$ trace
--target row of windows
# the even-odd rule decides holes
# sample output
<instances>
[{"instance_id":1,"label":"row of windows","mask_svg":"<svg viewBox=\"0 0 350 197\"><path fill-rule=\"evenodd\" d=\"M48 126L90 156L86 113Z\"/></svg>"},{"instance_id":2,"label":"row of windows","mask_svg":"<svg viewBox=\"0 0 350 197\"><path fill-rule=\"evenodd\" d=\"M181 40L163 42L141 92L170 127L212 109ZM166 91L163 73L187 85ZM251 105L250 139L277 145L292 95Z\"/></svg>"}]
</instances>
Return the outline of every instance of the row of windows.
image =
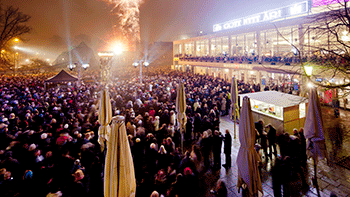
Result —
<instances>
[{"instance_id":1,"label":"row of windows","mask_svg":"<svg viewBox=\"0 0 350 197\"><path fill-rule=\"evenodd\" d=\"M186 41L182 44L175 44L174 49L175 55L200 56L227 56L225 55L234 56L252 55L269 56L294 56L297 52L296 48L304 51L305 53L312 54L320 47L326 47L323 45L327 44L331 47L330 43L336 39L331 37L333 36L325 35L316 31L307 31L313 26L306 26L305 24L303 28L295 26L280 28L278 30L274 29L266 30L258 32L251 32L243 34L225 36L208 39L205 39L197 41ZM348 34L349 33L343 30L343 35ZM303 48L300 48L302 44Z\"/></svg>"}]
</instances>

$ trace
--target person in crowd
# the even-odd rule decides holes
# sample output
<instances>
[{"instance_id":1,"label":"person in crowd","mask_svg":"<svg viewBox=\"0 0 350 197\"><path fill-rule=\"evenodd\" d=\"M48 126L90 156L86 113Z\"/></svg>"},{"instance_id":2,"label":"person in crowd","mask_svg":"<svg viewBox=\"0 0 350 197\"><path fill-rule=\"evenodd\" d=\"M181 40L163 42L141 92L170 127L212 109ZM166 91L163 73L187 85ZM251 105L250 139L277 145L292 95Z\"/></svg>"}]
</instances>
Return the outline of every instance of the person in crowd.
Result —
<instances>
[{"instance_id":1,"label":"person in crowd","mask_svg":"<svg viewBox=\"0 0 350 197\"><path fill-rule=\"evenodd\" d=\"M228 195L227 187L225 182L223 180L219 179L216 184L215 189L216 190L212 190L211 193L212 193L216 196L214 197L227 197Z\"/></svg>"},{"instance_id":2,"label":"person in crowd","mask_svg":"<svg viewBox=\"0 0 350 197\"><path fill-rule=\"evenodd\" d=\"M213 148L214 164L213 168L216 169L220 169L221 165L221 155L222 147L223 137L219 131L217 130L214 131L213 142Z\"/></svg>"},{"instance_id":3,"label":"person in crowd","mask_svg":"<svg viewBox=\"0 0 350 197\"><path fill-rule=\"evenodd\" d=\"M266 128L268 132L267 133L267 137L269 145L269 156L272 157L272 154L277 155L276 142L276 136L277 132L275 128L275 127L271 126L273 125L269 123L265 128Z\"/></svg>"},{"instance_id":4,"label":"person in crowd","mask_svg":"<svg viewBox=\"0 0 350 197\"><path fill-rule=\"evenodd\" d=\"M232 138L230 134L229 130L226 130L225 133L224 142L224 146L225 160L226 158L225 164L221 165L226 168L230 168L232 164L231 159L231 152L232 142Z\"/></svg>"},{"instance_id":5,"label":"person in crowd","mask_svg":"<svg viewBox=\"0 0 350 197\"><path fill-rule=\"evenodd\" d=\"M204 131L203 133L201 143L200 141L201 146L202 154L204 162L204 166L207 168L211 167L210 166L210 160L211 146L212 146L211 141L208 134L208 131Z\"/></svg>"}]
</instances>

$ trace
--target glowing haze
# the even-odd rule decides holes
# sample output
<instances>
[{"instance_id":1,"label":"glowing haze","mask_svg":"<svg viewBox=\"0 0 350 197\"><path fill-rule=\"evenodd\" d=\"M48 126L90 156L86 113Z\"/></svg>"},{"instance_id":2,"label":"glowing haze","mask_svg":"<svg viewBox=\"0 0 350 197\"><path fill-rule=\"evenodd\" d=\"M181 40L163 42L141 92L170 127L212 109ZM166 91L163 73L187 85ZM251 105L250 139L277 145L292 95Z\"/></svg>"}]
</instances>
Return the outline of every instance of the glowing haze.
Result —
<instances>
[{"instance_id":1,"label":"glowing haze","mask_svg":"<svg viewBox=\"0 0 350 197\"><path fill-rule=\"evenodd\" d=\"M143 1L141 0L105 0L115 5L114 9L117 9L117 14L119 18L119 26L121 30L123 37L123 42L128 44L129 49L135 49L136 45L141 42L140 41L140 27L139 20L140 22L139 15L140 17L139 10L140 5Z\"/></svg>"}]
</instances>

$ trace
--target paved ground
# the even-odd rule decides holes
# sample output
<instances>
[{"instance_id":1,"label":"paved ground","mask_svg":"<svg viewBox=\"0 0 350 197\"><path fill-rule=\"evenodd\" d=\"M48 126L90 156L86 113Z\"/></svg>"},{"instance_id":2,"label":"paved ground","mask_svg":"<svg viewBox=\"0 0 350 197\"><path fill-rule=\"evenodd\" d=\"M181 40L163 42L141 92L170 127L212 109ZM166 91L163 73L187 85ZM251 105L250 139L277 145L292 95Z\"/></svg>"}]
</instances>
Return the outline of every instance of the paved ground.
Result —
<instances>
[{"instance_id":1,"label":"paved ground","mask_svg":"<svg viewBox=\"0 0 350 197\"><path fill-rule=\"evenodd\" d=\"M350 111L341 110L339 119L334 117L332 108L323 107L323 116L326 133L327 149L330 156L329 164L328 166L326 161L322 161L318 163L317 170L318 183L321 191L321 196L329 196L332 192L340 197L350 196L350 170L335 164L341 159L350 155ZM209 190L214 187L215 183L218 179L222 179L226 182L230 197L241 196L241 193L238 193L236 185L237 183L237 171L236 160L240 144L238 137L238 124L237 126L237 135L236 139L233 139L232 154L232 167L227 170L223 167L218 171L213 171L209 170L204 174L206 187L206 191L202 191L205 196L210 196ZM273 196L272 179L269 172L272 164L270 160L264 165L262 172L262 184L264 192L264 196ZM311 183L311 179L314 175L313 163L310 158L308 161L308 171L310 190L303 196L317 196L316 190ZM221 117L220 130L223 134L226 129L230 130L232 137L234 136L234 125L232 121L230 121L228 117ZM335 131L336 125L342 129ZM222 163L224 163L224 156L222 153Z\"/></svg>"}]
</instances>

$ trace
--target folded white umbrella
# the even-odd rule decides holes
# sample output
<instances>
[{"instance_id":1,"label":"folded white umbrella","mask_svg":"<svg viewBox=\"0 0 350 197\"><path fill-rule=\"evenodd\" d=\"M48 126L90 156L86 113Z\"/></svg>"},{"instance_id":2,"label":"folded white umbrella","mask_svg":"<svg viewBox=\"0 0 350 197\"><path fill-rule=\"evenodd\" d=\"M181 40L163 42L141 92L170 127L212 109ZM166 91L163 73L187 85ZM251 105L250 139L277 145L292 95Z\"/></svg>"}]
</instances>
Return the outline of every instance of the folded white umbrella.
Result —
<instances>
[{"instance_id":1,"label":"folded white umbrella","mask_svg":"<svg viewBox=\"0 0 350 197\"><path fill-rule=\"evenodd\" d=\"M238 178L237 185L238 189L242 187L248 189L250 196L263 196L263 191L262 186L258 164L261 160L260 157L254 148L256 137L255 127L251 109L250 99L246 95L243 99L243 102L240 116L239 133L239 138L241 146L240 146L236 161L238 169Z\"/></svg>"},{"instance_id":2,"label":"folded white umbrella","mask_svg":"<svg viewBox=\"0 0 350 197\"><path fill-rule=\"evenodd\" d=\"M304 134L306 139L308 139L307 148L307 153L309 157L313 157L314 158L316 162L320 159L327 158L327 154L325 142L324 132L324 128L322 119L322 115L321 108L318 96L317 95L317 90L313 88L311 88L309 97L307 115L305 121L304 130L305 134Z\"/></svg>"},{"instance_id":3,"label":"folded white umbrella","mask_svg":"<svg viewBox=\"0 0 350 197\"><path fill-rule=\"evenodd\" d=\"M304 128L305 136L307 139L307 155L313 158L314 162L314 175L313 182L319 197L320 194L317 182L317 161L320 159L327 158L327 154L324 133L324 128L322 119L322 115L321 108L316 88L311 88L309 96L307 116L306 116Z\"/></svg>"},{"instance_id":4,"label":"folded white umbrella","mask_svg":"<svg viewBox=\"0 0 350 197\"><path fill-rule=\"evenodd\" d=\"M112 119L112 109L111 105L110 98L107 88L105 88L101 91L100 95L99 108L99 114L98 118L100 125L98 132L98 141L100 145L101 149L101 151L103 151L105 147L105 141L108 140L110 133L110 127L109 125Z\"/></svg>"},{"instance_id":5,"label":"folded white umbrella","mask_svg":"<svg viewBox=\"0 0 350 197\"><path fill-rule=\"evenodd\" d=\"M230 92L231 96L231 104L230 117L234 116L234 120L240 119L239 118L239 113L238 98L238 94L237 79L233 77L231 83L231 88Z\"/></svg>"},{"instance_id":6,"label":"folded white umbrella","mask_svg":"<svg viewBox=\"0 0 350 197\"><path fill-rule=\"evenodd\" d=\"M187 122L186 111L186 98L184 84L182 83L180 83L177 88L176 106L177 116L177 120L180 127L181 137L181 148L183 152L183 131L185 127L184 127Z\"/></svg>"},{"instance_id":7,"label":"folded white umbrella","mask_svg":"<svg viewBox=\"0 0 350 197\"><path fill-rule=\"evenodd\" d=\"M105 161L104 182L104 197L134 197L136 193L136 182L134 168L133 160L129 144L127 137L126 129L124 119L121 115L113 118L111 126L111 132L110 137L107 141L107 153Z\"/></svg>"},{"instance_id":8,"label":"folded white umbrella","mask_svg":"<svg viewBox=\"0 0 350 197\"><path fill-rule=\"evenodd\" d=\"M231 119L233 115L234 117L233 116L234 121L234 139L236 139L236 120L240 119L239 118L239 114L238 97L238 92L237 83L237 79L233 77L232 79L231 86L231 91L230 89L231 97L231 102L230 113L230 117Z\"/></svg>"}]
</instances>

